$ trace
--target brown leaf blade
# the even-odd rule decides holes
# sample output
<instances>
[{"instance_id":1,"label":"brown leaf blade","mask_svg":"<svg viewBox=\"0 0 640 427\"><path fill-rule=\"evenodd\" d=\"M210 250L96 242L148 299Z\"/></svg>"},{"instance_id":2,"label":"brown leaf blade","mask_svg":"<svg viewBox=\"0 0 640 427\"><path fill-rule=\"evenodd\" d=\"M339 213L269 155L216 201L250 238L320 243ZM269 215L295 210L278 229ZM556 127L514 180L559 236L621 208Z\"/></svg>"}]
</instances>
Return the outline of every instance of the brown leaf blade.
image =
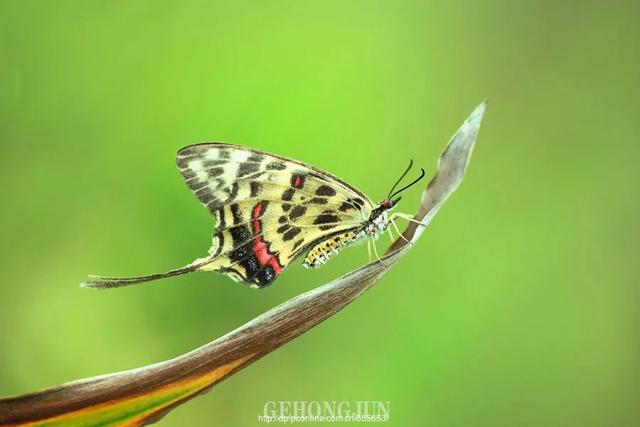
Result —
<instances>
[{"instance_id":1,"label":"brown leaf blade","mask_svg":"<svg viewBox=\"0 0 640 427\"><path fill-rule=\"evenodd\" d=\"M304 293L285 302L218 339L190 352L170 360L140 368L76 381L27 395L0 399L0 426L13 425L143 425L156 421L173 408L202 393L239 370L307 331L343 308L364 293L398 261L411 246L399 238L391 246L383 259L384 263L374 262L344 275L327 284ZM419 209L415 216L415 220L428 224L446 200L457 188L464 177L477 136L485 109L484 101L473 112L451 139L441 156L436 174L425 189ZM414 244L426 227L410 223L403 235Z\"/></svg>"}]
</instances>

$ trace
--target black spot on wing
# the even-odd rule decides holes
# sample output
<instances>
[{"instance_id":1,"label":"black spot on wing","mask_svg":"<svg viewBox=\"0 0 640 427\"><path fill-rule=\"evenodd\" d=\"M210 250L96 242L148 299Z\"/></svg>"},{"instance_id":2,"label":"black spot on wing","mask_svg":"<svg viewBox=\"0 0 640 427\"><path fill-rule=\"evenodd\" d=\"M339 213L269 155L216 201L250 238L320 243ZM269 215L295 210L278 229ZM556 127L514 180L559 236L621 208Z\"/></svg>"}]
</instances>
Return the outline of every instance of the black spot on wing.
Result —
<instances>
[{"instance_id":1,"label":"black spot on wing","mask_svg":"<svg viewBox=\"0 0 640 427\"><path fill-rule=\"evenodd\" d=\"M184 180L190 180L196 177L196 173L190 168L181 168L181 174Z\"/></svg>"},{"instance_id":2,"label":"black spot on wing","mask_svg":"<svg viewBox=\"0 0 640 427\"><path fill-rule=\"evenodd\" d=\"M294 206L289 215L290 219L293 220L298 218L302 216L306 213L307 209L305 206L299 205L295 205L297 206Z\"/></svg>"},{"instance_id":3,"label":"black spot on wing","mask_svg":"<svg viewBox=\"0 0 640 427\"><path fill-rule=\"evenodd\" d=\"M288 241L293 239L296 236L302 231L301 228L295 227L293 227L284 233L282 237L284 241Z\"/></svg>"},{"instance_id":4,"label":"black spot on wing","mask_svg":"<svg viewBox=\"0 0 640 427\"><path fill-rule=\"evenodd\" d=\"M360 208L364 205L364 201L362 199L358 198L349 198L340 205L339 210L343 212L345 212L349 210L356 210L354 209L360 210Z\"/></svg>"},{"instance_id":5,"label":"black spot on wing","mask_svg":"<svg viewBox=\"0 0 640 427\"><path fill-rule=\"evenodd\" d=\"M340 220L338 216L331 211L325 211L315 219L314 222L315 225L320 225L319 228L321 230L327 230L333 228L337 226Z\"/></svg>"},{"instance_id":6,"label":"black spot on wing","mask_svg":"<svg viewBox=\"0 0 640 427\"><path fill-rule=\"evenodd\" d=\"M200 201L201 200L203 204L208 204L212 202L216 199L214 195L211 191L208 186L206 186L194 192Z\"/></svg>"},{"instance_id":7,"label":"black spot on wing","mask_svg":"<svg viewBox=\"0 0 640 427\"><path fill-rule=\"evenodd\" d=\"M281 197L283 201L290 201L292 200L296 190L293 188L287 188L283 193Z\"/></svg>"},{"instance_id":8,"label":"black spot on wing","mask_svg":"<svg viewBox=\"0 0 640 427\"><path fill-rule=\"evenodd\" d=\"M279 227L278 227L276 231L281 234L287 231L291 226L290 224L285 224Z\"/></svg>"},{"instance_id":9,"label":"black spot on wing","mask_svg":"<svg viewBox=\"0 0 640 427\"><path fill-rule=\"evenodd\" d=\"M261 185L256 181L251 181L250 184L250 197L255 197L260 193Z\"/></svg>"},{"instance_id":10,"label":"black spot on wing","mask_svg":"<svg viewBox=\"0 0 640 427\"><path fill-rule=\"evenodd\" d=\"M325 224L329 223L338 222L339 220L338 216L336 215L331 211L325 211L314 220L314 224Z\"/></svg>"},{"instance_id":11,"label":"black spot on wing","mask_svg":"<svg viewBox=\"0 0 640 427\"><path fill-rule=\"evenodd\" d=\"M224 169L221 167L212 167L214 168L207 169L207 176L211 179L217 178L224 174Z\"/></svg>"},{"instance_id":12,"label":"black spot on wing","mask_svg":"<svg viewBox=\"0 0 640 427\"><path fill-rule=\"evenodd\" d=\"M354 204L348 201L344 201L340 206L339 209L341 212L345 212L352 209L356 209L355 208Z\"/></svg>"},{"instance_id":13,"label":"black spot on wing","mask_svg":"<svg viewBox=\"0 0 640 427\"><path fill-rule=\"evenodd\" d=\"M239 165L239 167L237 173L237 177L239 178L259 172L260 168L260 164L259 163L251 162L244 162Z\"/></svg>"},{"instance_id":14,"label":"black spot on wing","mask_svg":"<svg viewBox=\"0 0 640 427\"><path fill-rule=\"evenodd\" d=\"M327 198L321 197L314 197L310 199L305 203L320 205L327 204L328 201Z\"/></svg>"},{"instance_id":15,"label":"black spot on wing","mask_svg":"<svg viewBox=\"0 0 640 427\"><path fill-rule=\"evenodd\" d=\"M266 165L266 169L269 170L282 170L286 169L286 164L280 161L273 161Z\"/></svg>"},{"instance_id":16,"label":"black spot on wing","mask_svg":"<svg viewBox=\"0 0 640 427\"><path fill-rule=\"evenodd\" d=\"M319 196L335 196L336 194L336 190L331 187L327 185L320 185L322 186L318 187L315 193Z\"/></svg>"}]
</instances>

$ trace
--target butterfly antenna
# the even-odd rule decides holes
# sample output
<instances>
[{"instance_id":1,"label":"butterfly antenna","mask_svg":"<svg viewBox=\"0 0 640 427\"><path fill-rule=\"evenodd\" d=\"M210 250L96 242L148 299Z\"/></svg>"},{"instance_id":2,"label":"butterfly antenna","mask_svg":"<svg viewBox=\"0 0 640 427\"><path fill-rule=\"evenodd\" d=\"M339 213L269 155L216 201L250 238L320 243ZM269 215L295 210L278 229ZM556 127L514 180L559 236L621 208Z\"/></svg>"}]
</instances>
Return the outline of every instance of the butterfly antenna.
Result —
<instances>
[{"instance_id":1,"label":"butterfly antenna","mask_svg":"<svg viewBox=\"0 0 640 427\"><path fill-rule=\"evenodd\" d=\"M423 168L421 168L421 172L420 176L410 183L404 187L399 190L398 190L389 196L388 199L391 199L396 196L396 195L409 188L421 180L425 175L426 174Z\"/></svg>"},{"instance_id":2,"label":"butterfly antenna","mask_svg":"<svg viewBox=\"0 0 640 427\"><path fill-rule=\"evenodd\" d=\"M404 172L400 177L395 183L391 189L387 198L388 199L389 199L393 196L391 196L397 186L407 174L411 168L413 164L413 160L411 158L408 166Z\"/></svg>"}]
</instances>

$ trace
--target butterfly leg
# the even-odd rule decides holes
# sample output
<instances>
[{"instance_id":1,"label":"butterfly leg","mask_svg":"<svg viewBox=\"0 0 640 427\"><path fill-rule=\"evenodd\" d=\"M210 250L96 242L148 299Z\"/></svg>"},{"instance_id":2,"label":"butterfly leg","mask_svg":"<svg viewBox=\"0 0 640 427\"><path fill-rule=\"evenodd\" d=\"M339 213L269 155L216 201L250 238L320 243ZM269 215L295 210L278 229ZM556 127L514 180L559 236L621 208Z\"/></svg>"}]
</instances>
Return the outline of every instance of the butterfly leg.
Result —
<instances>
[{"instance_id":1,"label":"butterfly leg","mask_svg":"<svg viewBox=\"0 0 640 427\"><path fill-rule=\"evenodd\" d=\"M394 243L395 239L396 239L394 235L393 231L391 227L387 227L386 231L391 241L391 243ZM390 219L389 223L394 225L395 227L395 224ZM397 226L396 225L395 230L397 234L398 232Z\"/></svg>"},{"instance_id":2,"label":"butterfly leg","mask_svg":"<svg viewBox=\"0 0 640 427\"><path fill-rule=\"evenodd\" d=\"M372 242L371 240L367 240L368 258L368 263L371 263L372 261L372 255L371 246Z\"/></svg>"},{"instance_id":3,"label":"butterfly leg","mask_svg":"<svg viewBox=\"0 0 640 427\"><path fill-rule=\"evenodd\" d=\"M401 218L409 221L426 227L428 225L426 224L416 220L410 215L402 213L395 212L394 211L389 218L392 222L394 218Z\"/></svg>"},{"instance_id":4,"label":"butterfly leg","mask_svg":"<svg viewBox=\"0 0 640 427\"><path fill-rule=\"evenodd\" d=\"M395 239L394 240L394 236L393 233L391 229L387 227L387 235L389 236L391 243L393 243Z\"/></svg>"},{"instance_id":5,"label":"butterfly leg","mask_svg":"<svg viewBox=\"0 0 640 427\"><path fill-rule=\"evenodd\" d=\"M372 245L373 251L377 260L378 261L384 265L387 266L387 265L380 257L377 251L377 248L375 244L375 241L371 240L369 240L370 244Z\"/></svg>"},{"instance_id":6,"label":"butterfly leg","mask_svg":"<svg viewBox=\"0 0 640 427\"><path fill-rule=\"evenodd\" d=\"M392 226L395 230L399 237L409 244L413 244L415 243L411 241L406 238L400 231L395 221L394 220L390 220L390 222ZM389 228L388 229L391 233L391 229Z\"/></svg>"}]
</instances>

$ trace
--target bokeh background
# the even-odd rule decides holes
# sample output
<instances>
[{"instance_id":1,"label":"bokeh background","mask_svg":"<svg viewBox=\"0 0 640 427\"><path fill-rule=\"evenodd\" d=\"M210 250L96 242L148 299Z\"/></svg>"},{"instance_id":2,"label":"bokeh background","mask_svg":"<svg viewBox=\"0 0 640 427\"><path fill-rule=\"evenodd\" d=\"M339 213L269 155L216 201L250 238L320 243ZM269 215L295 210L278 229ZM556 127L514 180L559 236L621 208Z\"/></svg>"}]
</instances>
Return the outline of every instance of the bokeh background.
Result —
<instances>
[{"instance_id":1,"label":"bokeh background","mask_svg":"<svg viewBox=\"0 0 640 427\"><path fill-rule=\"evenodd\" d=\"M418 246L372 290L335 317L166 416L162 426L255 425L266 400L390 400L391 419L386 426L636 426L640 415L640 354L638 248L640 96L640 10L637 2L491 1L487 2L343 1L170 1L88 2L4 1L0 3L0 214L2 234L0 241L0 396L15 395L83 377L132 368L173 357L212 340L284 300L333 278L367 261L365 247L347 250L320 271L308 272L296 263L274 286L258 292L213 274L192 275L106 293L77 288L87 273L124 275L165 271L207 253L213 221L180 180L173 153L182 146L206 140L230 141L300 159L335 173L378 200L412 157L432 173L440 150L476 104L488 97L489 107L466 180L438 216ZM419 189L405 195L401 210L412 213L419 200Z\"/></svg>"}]
</instances>

